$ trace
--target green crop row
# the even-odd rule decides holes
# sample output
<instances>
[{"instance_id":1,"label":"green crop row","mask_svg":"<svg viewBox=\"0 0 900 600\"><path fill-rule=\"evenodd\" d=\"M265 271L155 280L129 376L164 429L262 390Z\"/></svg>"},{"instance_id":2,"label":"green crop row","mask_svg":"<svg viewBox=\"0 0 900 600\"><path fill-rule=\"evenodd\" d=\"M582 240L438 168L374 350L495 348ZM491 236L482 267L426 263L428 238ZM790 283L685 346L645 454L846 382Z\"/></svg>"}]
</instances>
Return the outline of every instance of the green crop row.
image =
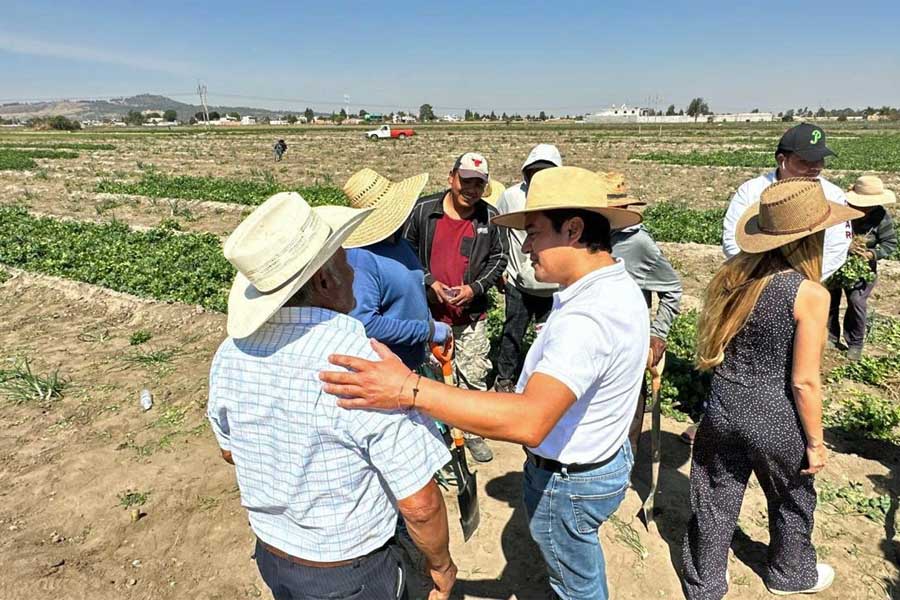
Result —
<instances>
[{"instance_id":1,"label":"green crop row","mask_svg":"<svg viewBox=\"0 0 900 600\"><path fill-rule=\"evenodd\" d=\"M221 311L226 310L228 289L234 276L234 270L222 255L220 240L213 234L177 234L165 228L146 231L133 231L125 224L116 222L105 224L57 220L45 217L35 217L18 207L0 207L0 263L35 272L77 280L136 295L164 301L179 301Z\"/></svg>"},{"instance_id":2,"label":"green crop row","mask_svg":"<svg viewBox=\"0 0 900 600\"><path fill-rule=\"evenodd\" d=\"M7 148L0 148L0 170L24 170L36 168L37 164L33 159L71 159L79 157L77 153L65 150L43 150L31 149L27 150Z\"/></svg>"},{"instance_id":3,"label":"green crop row","mask_svg":"<svg viewBox=\"0 0 900 600\"><path fill-rule=\"evenodd\" d=\"M683 203L675 202L665 202L652 205L644 211L644 224L656 241L665 242L688 242L711 245L720 245L722 240L722 231L725 209L692 209Z\"/></svg>"},{"instance_id":4,"label":"green crop row","mask_svg":"<svg viewBox=\"0 0 900 600\"><path fill-rule=\"evenodd\" d=\"M83 143L58 143L50 141L47 143L39 143L28 141L23 142L8 142L0 143L0 148L22 148L29 149L62 150L115 150L115 146L111 144Z\"/></svg>"},{"instance_id":5,"label":"green crop row","mask_svg":"<svg viewBox=\"0 0 900 600\"><path fill-rule=\"evenodd\" d=\"M162 198L192 199L249 205L257 205L275 193L286 191L298 191L310 205L346 204L346 198L341 190L333 186L324 185L302 186L282 186L269 174L261 178L244 180L183 175L179 176L172 176L150 171L144 173L138 181L128 182L109 180L101 180L96 187L97 192L128 194Z\"/></svg>"},{"instance_id":6,"label":"green crop row","mask_svg":"<svg viewBox=\"0 0 900 600\"><path fill-rule=\"evenodd\" d=\"M900 172L900 135L887 135L869 135L853 138L842 138L829 141L829 146L838 154L826 160L829 169L880 171ZM761 169L773 168L775 164L774 147L767 150L744 149L731 151L687 152L653 152L634 155L630 158L677 165L696 166L722 166L749 167Z\"/></svg>"}]
</instances>

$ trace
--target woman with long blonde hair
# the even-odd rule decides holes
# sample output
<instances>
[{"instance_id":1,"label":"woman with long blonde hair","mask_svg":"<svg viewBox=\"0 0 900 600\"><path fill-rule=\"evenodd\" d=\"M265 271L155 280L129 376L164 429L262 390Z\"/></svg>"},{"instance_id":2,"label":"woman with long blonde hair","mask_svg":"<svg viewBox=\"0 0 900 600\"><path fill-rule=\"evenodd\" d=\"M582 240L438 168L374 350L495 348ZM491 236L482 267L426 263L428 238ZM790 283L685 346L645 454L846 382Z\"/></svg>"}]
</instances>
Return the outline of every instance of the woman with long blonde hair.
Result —
<instances>
[{"instance_id":1,"label":"woman with long blonde hair","mask_svg":"<svg viewBox=\"0 0 900 600\"><path fill-rule=\"evenodd\" d=\"M736 236L741 252L723 265L709 284L698 328L697 366L714 372L706 411L696 436L691 469L691 516L683 548L685 593L690 600L719 600L728 592L727 555L750 474L755 473L768 501L770 537L766 585L773 594L815 593L829 587L835 575L830 565L818 564L811 540L816 499L812 476L824 467L825 455L821 417L820 363L826 335L829 293L821 284L824 229L859 215L854 209L827 201L819 181L813 177L781 180L763 191L760 202L748 208L739 223Z\"/></svg>"}]
</instances>

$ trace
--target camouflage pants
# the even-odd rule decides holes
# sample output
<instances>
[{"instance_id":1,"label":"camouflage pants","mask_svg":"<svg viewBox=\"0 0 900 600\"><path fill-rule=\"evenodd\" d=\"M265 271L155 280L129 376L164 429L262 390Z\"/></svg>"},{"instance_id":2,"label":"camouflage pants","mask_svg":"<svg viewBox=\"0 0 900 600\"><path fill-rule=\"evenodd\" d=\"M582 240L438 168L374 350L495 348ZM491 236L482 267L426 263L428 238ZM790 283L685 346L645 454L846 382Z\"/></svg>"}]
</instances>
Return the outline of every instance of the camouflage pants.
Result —
<instances>
[{"instance_id":1,"label":"camouflage pants","mask_svg":"<svg viewBox=\"0 0 900 600\"><path fill-rule=\"evenodd\" d=\"M486 319L467 325L452 326L455 346L454 355L454 370L455 382L458 387L465 389L487 391L486 377L491 367L488 357L490 350L490 342L487 335L486 326Z\"/></svg>"},{"instance_id":2,"label":"camouflage pants","mask_svg":"<svg viewBox=\"0 0 900 600\"><path fill-rule=\"evenodd\" d=\"M457 386L464 389L487 391L486 377L491 367L488 357L490 350L490 342L487 335L486 320L481 320L468 325L452 326L454 341L454 379ZM479 437L467 432L463 432L466 438Z\"/></svg>"}]
</instances>

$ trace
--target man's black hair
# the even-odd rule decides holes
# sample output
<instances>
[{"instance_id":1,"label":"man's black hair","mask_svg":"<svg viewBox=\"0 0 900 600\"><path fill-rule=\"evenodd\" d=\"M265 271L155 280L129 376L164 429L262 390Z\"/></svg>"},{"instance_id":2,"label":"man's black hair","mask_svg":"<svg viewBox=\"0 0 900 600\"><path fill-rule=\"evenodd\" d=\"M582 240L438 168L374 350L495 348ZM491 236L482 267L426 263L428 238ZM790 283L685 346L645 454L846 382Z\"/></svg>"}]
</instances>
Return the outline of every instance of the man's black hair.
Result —
<instances>
[{"instance_id":1,"label":"man's black hair","mask_svg":"<svg viewBox=\"0 0 900 600\"><path fill-rule=\"evenodd\" d=\"M555 232L561 232L563 224L568 220L575 217L580 217L584 223L584 228L578 242L586 245L590 253L602 251L611 251L611 234L609 220L597 212L580 209L556 209L543 211L551 223Z\"/></svg>"}]
</instances>

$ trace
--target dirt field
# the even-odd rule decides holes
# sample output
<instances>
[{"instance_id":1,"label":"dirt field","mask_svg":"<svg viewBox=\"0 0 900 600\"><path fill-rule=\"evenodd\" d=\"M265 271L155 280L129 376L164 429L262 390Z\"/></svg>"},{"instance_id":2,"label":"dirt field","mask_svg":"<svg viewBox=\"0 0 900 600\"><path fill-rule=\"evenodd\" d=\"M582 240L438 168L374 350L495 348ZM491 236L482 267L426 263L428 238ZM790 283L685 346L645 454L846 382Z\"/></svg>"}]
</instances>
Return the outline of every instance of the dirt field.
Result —
<instances>
[{"instance_id":1,"label":"dirt field","mask_svg":"<svg viewBox=\"0 0 900 600\"><path fill-rule=\"evenodd\" d=\"M150 301L79 283L3 268L13 276L0 285L0 359L28 355L36 373L58 369L71 383L62 401L19 404L0 399L0 541L0 598L270 598L252 559L253 541L231 467L221 460L204 416L209 360L225 334L225 316L186 305ZM559 144L567 164L626 171L636 194L654 202L685 198L698 206L722 206L738 183L755 174L754 170L704 167L675 167L626 161L633 149L663 148L671 142L608 140L580 131L434 131L399 144L365 142L357 132L307 132L285 137L290 147L285 163L271 164L269 136L123 136L114 140L117 150L83 152L78 160L41 161L40 171L0 172L0 204L25 204L32 212L82 220L120 219L134 226L152 226L172 215L173 205L165 200L97 194L92 190L101 177L136 177L148 163L163 173L247 177L274 170L278 180L308 184L328 180L341 184L354 169L368 165L394 178L426 170L432 175L428 190L438 190L455 155L472 148L485 152L499 180L512 183L530 146L541 140ZM814 539L821 558L837 567L837 582L821 598L900 598L899 544L892 540L900 483L900 453L895 443L855 441L829 434L830 461L818 480L820 490L857 482L866 496L888 494L892 501L885 521L845 512L837 502L820 502ZM522 451L514 445L493 442L496 460L477 469L483 523L473 539L463 544L453 495L445 496L451 512L452 551L460 567L459 597L528 600L546 597L544 569L529 538L520 501ZM680 598L680 545L688 513L689 448L676 439L686 425L664 418L659 530L647 531L636 516L650 476L645 454L640 457L626 502L601 533L615 599ZM732 548L730 599L770 598L761 580L768 538L765 499L756 481L751 481ZM718 248L693 244L664 244L664 250L685 280L684 308L699 307L703 290L721 258ZM190 211L193 220L182 220L185 229L226 234L239 222L247 207L182 201L175 208ZM900 316L900 262L883 266L871 305L880 313ZM148 346L166 359L139 360L128 338L139 329L153 333ZM143 413L137 397L144 386L154 393L155 407ZM838 354L829 354L826 367L844 363ZM849 383L828 390L837 399ZM693 138L670 145L703 144ZM897 174L884 177L900 188Z\"/></svg>"}]
</instances>

